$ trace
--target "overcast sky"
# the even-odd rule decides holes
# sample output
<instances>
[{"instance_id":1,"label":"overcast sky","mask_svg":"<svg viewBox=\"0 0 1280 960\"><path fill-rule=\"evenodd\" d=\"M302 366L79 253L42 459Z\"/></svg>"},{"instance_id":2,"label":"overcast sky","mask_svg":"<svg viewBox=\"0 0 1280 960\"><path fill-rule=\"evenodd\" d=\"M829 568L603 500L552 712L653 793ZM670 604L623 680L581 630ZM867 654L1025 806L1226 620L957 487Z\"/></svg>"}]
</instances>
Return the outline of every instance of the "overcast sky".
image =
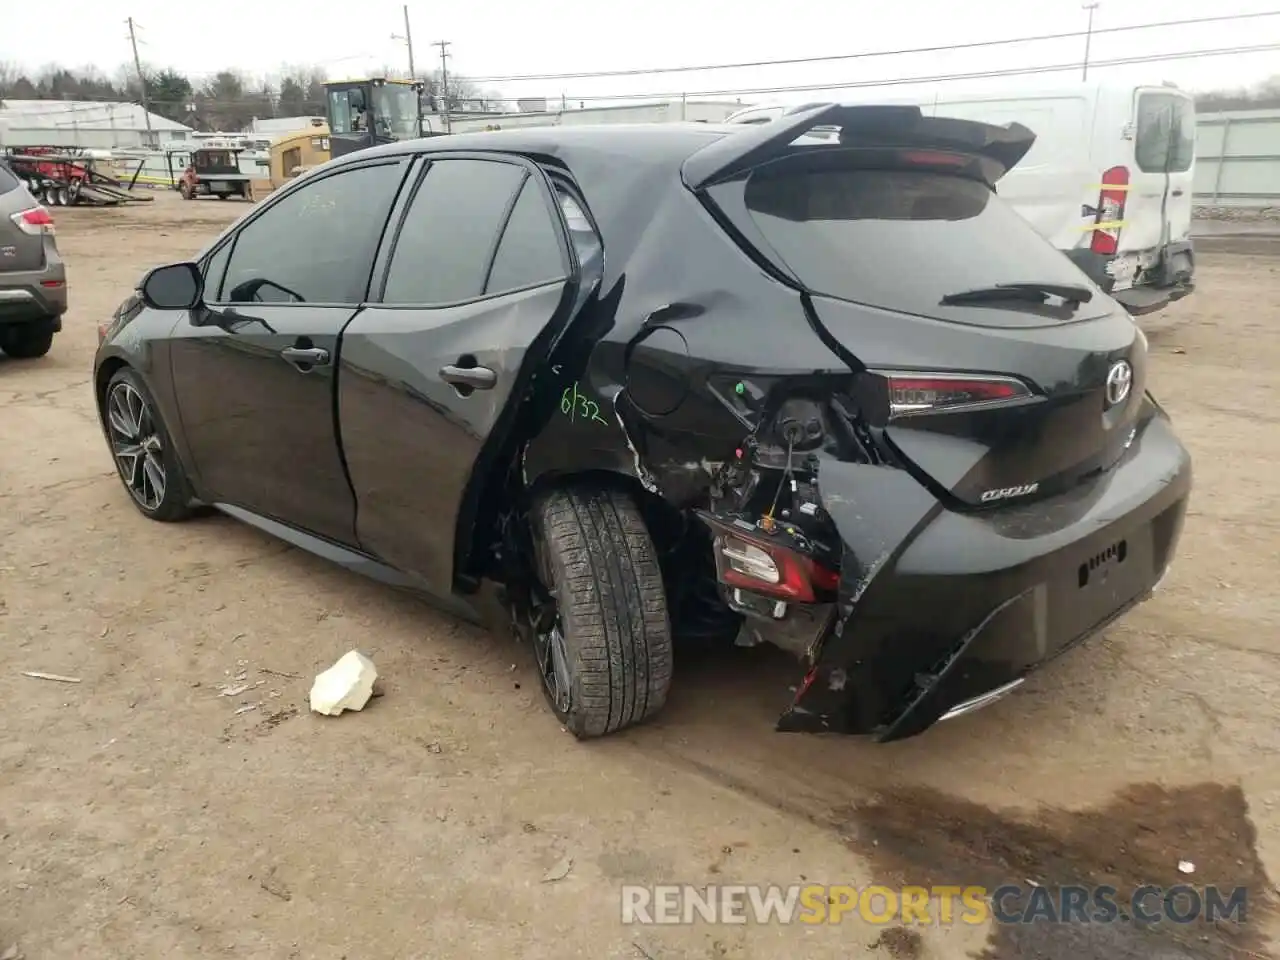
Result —
<instances>
[{"instance_id":1,"label":"overcast sky","mask_svg":"<svg viewBox=\"0 0 1280 960\"><path fill-rule=\"evenodd\" d=\"M650 0L642 4L575 0L433 0L408 3L418 69L439 64L435 40L451 40L449 69L472 78L742 62L949 44L1084 30L1087 16L1079 0L893 0L883 3L820 0ZM112 75L130 55L124 16L135 16L143 62L199 76L230 66L261 76L295 64L321 64L334 79L361 74L385 64L408 66L405 44L390 35L404 32L402 4L383 0L304 4L293 0L218 0L197 5L135 0L132 7L93 0L59 0L56 27L44 16L7 17L0 35L0 60L35 69L47 60L74 67L91 64ZM512 98L540 96L575 101L617 95L672 94L842 83L1080 63L1084 39L1074 39L839 62L651 75L515 82L489 79L480 85ZM1233 22L1095 35L1089 59L1094 62L1216 48L1280 44L1280 16ZM1191 89L1243 86L1280 72L1280 48L1265 52L1091 69L1096 79L1173 82ZM1189 18L1280 10L1279 0L1101 0L1094 18L1095 29ZM1079 68L1070 72L967 82L971 85L1024 86L1074 82ZM777 94L749 94L744 102L796 98Z\"/></svg>"}]
</instances>

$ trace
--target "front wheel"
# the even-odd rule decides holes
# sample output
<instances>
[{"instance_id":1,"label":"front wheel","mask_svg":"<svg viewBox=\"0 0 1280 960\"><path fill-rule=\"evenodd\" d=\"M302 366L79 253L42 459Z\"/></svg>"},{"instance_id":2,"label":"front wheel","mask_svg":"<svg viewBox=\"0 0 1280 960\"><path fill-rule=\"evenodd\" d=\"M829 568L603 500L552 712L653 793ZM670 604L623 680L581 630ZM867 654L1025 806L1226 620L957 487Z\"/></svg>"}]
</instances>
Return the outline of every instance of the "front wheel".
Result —
<instances>
[{"instance_id":1,"label":"front wheel","mask_svg":"<svg viewBox=\"0 0 1280 960\"><path fill-rule=\"evenodd\" d=\"M619 491L578 487L551 491L536 503L532 519L539 578L546 595L533 628L533 642L545 697L563 725L579 739L603 736L638 723L656 714L664 705L672 678L672 638L662 574L653 543L634 499Z\"/></svg>"},{"instance_id":2,"label":"front wheel","mask_svg":"<svg viewBox=\"0 0 1280 960\"><path fill-rule=\"evenodd\" d=\"M123 367L112 376L107 387L103 415L112 452L120 478L138 510L150 519L167 522L184 520L192 514L190 486L176 453L169 433L147 388L131 369Z\"/></svg>"}]
</instances>

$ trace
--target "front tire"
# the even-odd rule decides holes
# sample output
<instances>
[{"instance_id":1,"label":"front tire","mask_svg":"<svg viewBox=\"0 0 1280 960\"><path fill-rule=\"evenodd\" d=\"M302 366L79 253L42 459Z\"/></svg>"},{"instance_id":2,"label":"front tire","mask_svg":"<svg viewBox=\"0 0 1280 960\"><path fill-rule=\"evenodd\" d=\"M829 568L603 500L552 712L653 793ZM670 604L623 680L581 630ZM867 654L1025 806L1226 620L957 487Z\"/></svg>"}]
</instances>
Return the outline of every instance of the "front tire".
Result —
<instances>
[{"instance_id":1,"label":"front tire","mask_svg":"<svg viewBox=\"0 0 1280 960\"><path fill-rule=\"evenodd\" d=\"M16 325L0 329L0 349L13 359L35 359L45 356L51 349L54 333L47 321Z\"/></svg>"},{"instance_id":2,"label":"front tire","mask_svg":"<svg viewBox=\"0 0 1280 960\"><path fill-rule=\"evenodd\" d=\"M672 678L672 638L662 575L654 545L635 501L624 492L577 487L551 491L536 503L532 519L539 578L554 602L554 609L536 630L534 644L544 694L560 722L580 740L603 736L644 721L663 708Z\"/></svg>"},{"instance_id":3,"label":"front tire","mask_svg":"<svg viewBox=\"0 0 1280 960\"><path fill-rule=\"evenodd\" d=\"M113 457L120 477L136 508L149 519L165 522L181 521L191 516L191 488L177 456L169 433L146 386L132 369L124 366L111 377L106 390L103 414Z\"/></svg>"}]
</instances>

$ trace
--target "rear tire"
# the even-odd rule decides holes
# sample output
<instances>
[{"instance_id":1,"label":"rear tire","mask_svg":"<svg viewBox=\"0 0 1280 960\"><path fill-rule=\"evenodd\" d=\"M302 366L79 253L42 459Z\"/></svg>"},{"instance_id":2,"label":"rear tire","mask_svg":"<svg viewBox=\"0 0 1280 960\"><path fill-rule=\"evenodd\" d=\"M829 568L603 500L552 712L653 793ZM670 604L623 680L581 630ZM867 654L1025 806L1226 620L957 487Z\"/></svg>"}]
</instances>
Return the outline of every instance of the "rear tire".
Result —
<instances>
[{"instance_id":1,"label":"rear tire","mask_svg":"<svg viewBox=\"0 0 1280 960\"><path fill-rule=\"evenodd\" d=\"M47 323L40 322L0 328L0 349L13 359L35 359L45 356L51 349L54 333Z\"/></svg>"},{"instance_id":2,"label":"rear tire","mask_svg":"<svg viewBox=\"0 0 1280 960\"><path fill-rule=\"evenodd\" d=\"M536 641L543 692L560 722L579 739L603 736L644 721L663 708L672 678L672 638L661 571L654 546L636 503L625 492L579 487L553 490L540 499L533 512L534 539L543 583L555 600L556 622L551 635L558 631L566 690L552 678L550 646L545 657Z\"/></svg>"}]
</instances>

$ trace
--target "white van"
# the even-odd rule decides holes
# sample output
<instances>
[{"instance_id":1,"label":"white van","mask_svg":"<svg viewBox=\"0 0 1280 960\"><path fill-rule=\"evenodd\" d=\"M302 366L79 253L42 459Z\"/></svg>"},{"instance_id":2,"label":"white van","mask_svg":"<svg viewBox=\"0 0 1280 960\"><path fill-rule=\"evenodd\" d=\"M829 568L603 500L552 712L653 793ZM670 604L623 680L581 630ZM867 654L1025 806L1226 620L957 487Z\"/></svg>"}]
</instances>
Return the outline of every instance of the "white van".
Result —
<instances>
[{"instance_id":1,"label":"white van","mask_svg":"<svg viewBox=\"0 0 1280 960\"><path fill-rule=\"evenodd\" d=\"M1134 315L1154 312L1194 290L1194 255L1190 238L1194 165L1195 115L1193 97L1169 85L1141 86L1082 83L1060 89L976 94L947 86L930 95L906 97L891 88L864 88L849 103L914 104L930 116L949 116L998 124L1018 122L1036 132L1036 143L1023 160L998 183L998 194ZM744 108L726 119L729 124L759 124L808 106L768 105Z\"/></svg>"}]
</instances>

